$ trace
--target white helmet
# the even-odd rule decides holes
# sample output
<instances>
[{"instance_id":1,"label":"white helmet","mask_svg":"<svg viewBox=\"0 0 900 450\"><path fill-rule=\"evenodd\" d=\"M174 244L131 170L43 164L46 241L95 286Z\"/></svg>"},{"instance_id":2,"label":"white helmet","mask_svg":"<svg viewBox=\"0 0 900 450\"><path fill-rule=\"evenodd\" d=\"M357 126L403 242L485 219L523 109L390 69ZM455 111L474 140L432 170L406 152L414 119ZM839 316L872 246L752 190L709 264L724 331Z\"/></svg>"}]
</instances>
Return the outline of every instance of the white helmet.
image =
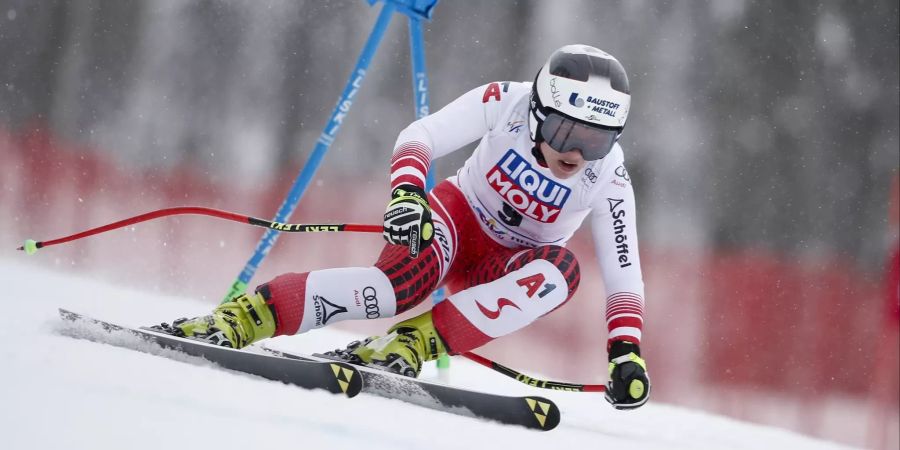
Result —
<instances>
[{"instance_id":1,"label":"white helmet","mask_svg":"<svg viewBox=\"0 0 900 450\"><path fill-rule=\"evenodd\" d=\"M537 143L545 140L554 150L561 152L580 150L585 160L596 160L605 157L621 134L630 108L630 91L627 76L623 67L614 57L594 47L583 45L567 45L555 51L537 75L532 88L529 124L532 140Z\"/></svg>"}]
</instances>

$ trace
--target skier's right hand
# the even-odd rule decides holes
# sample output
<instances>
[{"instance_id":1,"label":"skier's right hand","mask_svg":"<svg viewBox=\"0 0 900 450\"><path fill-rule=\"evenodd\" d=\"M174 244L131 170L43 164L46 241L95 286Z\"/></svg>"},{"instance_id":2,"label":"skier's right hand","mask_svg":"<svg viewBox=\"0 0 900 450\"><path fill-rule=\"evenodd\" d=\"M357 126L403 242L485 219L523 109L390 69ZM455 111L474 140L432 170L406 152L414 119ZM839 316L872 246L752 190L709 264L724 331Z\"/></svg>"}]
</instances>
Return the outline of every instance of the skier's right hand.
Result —
<instances>
[{"instance_id":1,"label":"skier's right hand","mask_svg":"<svg viewBox=\"0 0 900 450\"><path fill-rule=\"evenodd\" d=\"M609 373L610 379L605 394L606 399L615 409L626 410L638 408L647 402L651 389L650 380L646 370L646 364L640 356L640 350L638 345L627 341L614 341L610 347L609 354Z\"/></svg>"},{"instance_id":2,"label":"skier's right hand","mask_svg":"<svg viewBox=\"0 0 900 450\"><path fill-rule=\"evenodd\" d=\"M410 256L415 259L420 252L425 249L431 244L434 232L430 207L425 192L419 187L409 184L403 184L394 189L392 193L392 199L388 204L384 215L383 236L389 243L408 246Z\"/></svg>"}]
</instances>

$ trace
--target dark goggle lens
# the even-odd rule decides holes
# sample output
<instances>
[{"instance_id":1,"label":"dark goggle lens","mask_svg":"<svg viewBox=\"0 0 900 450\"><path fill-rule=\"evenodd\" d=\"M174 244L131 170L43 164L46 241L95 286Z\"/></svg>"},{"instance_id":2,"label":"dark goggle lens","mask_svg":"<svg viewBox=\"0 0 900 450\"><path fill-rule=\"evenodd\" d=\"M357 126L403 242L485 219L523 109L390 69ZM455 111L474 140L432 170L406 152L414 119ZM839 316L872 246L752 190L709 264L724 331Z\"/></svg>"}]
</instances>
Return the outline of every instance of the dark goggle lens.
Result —
<instances>
[{"instance_id":1,"label":"dark goggle lens","mask_svg":"<svg viewBox=\"0 0 900 450\"><path fill-rule=\"evenodd\" d=\"M577 150L581 151L585 160L600 160L610 152L619 132L615 130L588 126L574 121L557 114L549 114L543 122L540 129L543 140L555 150L561 153Z\"/></svg>"}]
</instances>

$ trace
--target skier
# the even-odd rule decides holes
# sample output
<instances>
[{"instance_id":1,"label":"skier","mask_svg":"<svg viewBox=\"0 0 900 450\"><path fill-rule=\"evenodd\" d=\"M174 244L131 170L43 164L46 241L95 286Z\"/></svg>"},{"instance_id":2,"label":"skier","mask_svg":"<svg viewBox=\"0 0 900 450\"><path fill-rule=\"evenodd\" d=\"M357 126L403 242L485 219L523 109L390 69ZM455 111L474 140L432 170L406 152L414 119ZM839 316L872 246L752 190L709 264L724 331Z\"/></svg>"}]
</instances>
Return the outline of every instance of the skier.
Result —
<instances>
[{"instance_id":1,"label":"skier","mask_svg":"<svg viewBox=\"0 0 900 450\"><path fill-rule=\"evenodd\" d=\"M384 237L388 242L373 267L353 267L284 274L219 306L209 316L176 320L169 329L179 335L236 348L273 336L297 334L343 320L393 317L423 302L438 286L446 286L452 294L425 313L396 324L383 336L366 339L329 354L356 363L417 377L424 361L435 359L441 353L458 354L480 347L493 339L514 332L568 302L578 286L581 274L575 255L563 246L589 214L606 293L607 348L610 380L605 398L617 409L637 408L647 401L651 385L639 348L643 319L643 285L636 232L634 195L619 141L630 107L630 90L625 70L613 56L587 45L568 45L554 51L533 82L494 82L465 93L439 111L412 123L398 135L390 166L391 197L384 215ZM428 195L424 191L425 176L432 161L476 140L481 142L456 175L439 183Z\"/></svg>"}]
</instances>

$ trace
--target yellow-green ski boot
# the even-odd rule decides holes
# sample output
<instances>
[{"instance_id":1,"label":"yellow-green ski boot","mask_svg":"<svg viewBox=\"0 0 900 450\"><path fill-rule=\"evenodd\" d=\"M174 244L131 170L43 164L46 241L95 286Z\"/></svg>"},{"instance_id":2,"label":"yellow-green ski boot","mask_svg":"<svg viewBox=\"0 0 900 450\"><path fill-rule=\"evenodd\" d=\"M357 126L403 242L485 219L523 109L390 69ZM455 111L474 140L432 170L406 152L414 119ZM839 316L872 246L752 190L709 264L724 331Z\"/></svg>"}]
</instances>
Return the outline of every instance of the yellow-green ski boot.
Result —
<instances>
[{"instance_id":1,"label":"yellow-green ski boot","mask_svg":"<svg viewBox=\"0 0 900 450\"><path fill-rule=\"evenodd\" d=\"M329 357L341 359L351 363L388 371L411 377L417 377L421 370L424 362L436 359L440 354L446 352L446 347L434 327L432 320L432 313L429 311L423 314L396 324L390 328L385 336L379 337L370 337L363 341L355 341L349 344L346 349L341 349L326 353Z\"/></svg>"},{"instance_id":2,"label":"yellow-green ski boot","mask_svg":"<svg viewBox=\"0 0 900 450\"><path fill-rule=\"evenodd\" d=\"M276 324L273 312L259 293L241 295L216 307L210 315L203 316L190 319L183 318L175 320L172 325L164 324L152 328L174 335L202 341L213 344L237 349L242 348L254 342L274 336Z\"/></svg>"}]
</instances>

